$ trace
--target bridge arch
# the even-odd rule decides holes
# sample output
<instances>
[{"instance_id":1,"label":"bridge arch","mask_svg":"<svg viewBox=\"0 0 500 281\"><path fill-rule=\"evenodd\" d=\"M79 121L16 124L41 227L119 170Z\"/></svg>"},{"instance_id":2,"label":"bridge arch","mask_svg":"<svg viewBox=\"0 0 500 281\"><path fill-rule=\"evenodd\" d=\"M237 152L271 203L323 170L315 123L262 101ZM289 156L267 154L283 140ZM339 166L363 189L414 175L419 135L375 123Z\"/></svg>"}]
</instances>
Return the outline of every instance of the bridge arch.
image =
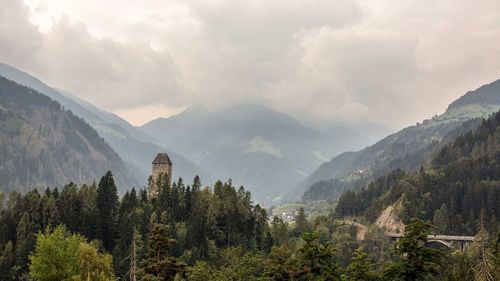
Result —
<instances>
[{"instance_id":1,"label":"bridge arch","mask_svg":"<svg viewBox=\"0 0 500 281\"><path fill-rule=\"evenodd\" d=\"M435 245L445 246L446 248L451 249L452 249L452 243L437 239L431 239L427 241L426 245L430 246Z\"/></svg>"}]
</instances>

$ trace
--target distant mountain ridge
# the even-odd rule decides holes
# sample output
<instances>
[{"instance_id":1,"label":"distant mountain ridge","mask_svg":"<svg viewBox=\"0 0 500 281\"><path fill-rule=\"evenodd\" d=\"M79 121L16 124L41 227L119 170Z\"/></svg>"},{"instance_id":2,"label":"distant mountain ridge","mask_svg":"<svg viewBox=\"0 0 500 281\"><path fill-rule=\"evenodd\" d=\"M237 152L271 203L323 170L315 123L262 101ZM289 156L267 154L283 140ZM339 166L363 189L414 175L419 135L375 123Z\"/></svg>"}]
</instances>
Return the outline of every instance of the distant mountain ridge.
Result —
<instances>
[{"instance_id":1,"label":"distant mountain ridge","mask_svg":"<svg viewBox=\"0 0 500 281\"><path fill-rule=\"evenodd\" d=\"M500 111L487 119L481 121L479 125L452 140L434 155L428 165L418 171L411 172L395 171L374 181L362 189L356 192L349 191L343 194L339 199L336 212L339 216L365 216L368 222L381 223L380 217L390 208L394 210L392 219L408 223L411 218L417 217L427 221L432 221L440 233L462 235L466 234L473 235L477 233L479 227L485 227L494 234L498 231L498 226L500 190Z\"/></svg>"},{"instance_id":2,"label":"distant mountain ridge","mask_svg":"<svg viewBox=\"0 0 500 281\"><path fill-rule=\"evenodd\" d=\"M378 177L398 168L408 170L418 169L434 153L457 136L453 132L468 120L479 118L486 118L500 109L500 79L492 83L469 92L452 103L444 113L393 134L370 146L360 151L344 153L323 164L308 177L301 185L302 190L306 190L310 186L317 182L336 178L341 179L348 176L359 169L372 178Z\"/></svg>"},{"instance_id":3,"label":"distant mountain ridge","mask_svg":"<svg viewBox=\"0 0 500 281\"><path fill-rule=\"evenodd\" d=\"M127 122L115 114L104 111L89 103L61 90L57 90L47 85L38 79L25 72L19 70L11 66L0 63L0 74L11 80L34 89L43 94L57 101L65 108L72 111L76 115L83 119L93 127L113 148L125 162L131 171L135 181L143 185L146 181L151 171L151 163L155 155L160 152L168 152L174 163L174 177L182 177L186 180L191 180L195 175L199 175L204 181L210 181L211 177L208 173L200 168L196 165L179 154L164 147L153 143L151 137Z\"/></svg>"},{"instance_id":4,"label":"distant mountain ridge","mask_svg":"<svg viewBox=\"0 0 500 281\"><path fill-rule=\"evenodd\" d=\"M450 104L447 111L451 110L468 105L477 104L483 106L500 105L500 91L499 93L500 86L500 79L488 84L484 85L477 89L473 91L467 92L466 94Z\"/></svg>"},{"instance_id":5,"label":"distant mountain ridge","mask_svg":"<svg viewBox=\"0 0 500 281\"><path fill-rule=\"evenodd\" d=\"M116 181L120 185L121 191L138 184L116 152L84 121L69 111L63 109L59 103L40 93L0 76L0 164L0 176L2 180L1 192L9 192L15 190L21 192L29 190L33 188L60 187L70 182L90 184L98 179L110 169L114 174Z\"/></svg>"},{"instance_id":6,"label":"distant mountain ridge","mask_svg":"<svg viewBox=\"0 0 500 281\"><path fill-rule=\"evenodd\" d=\"M338 127L323 131L309 127L288 115L265 106L252 104L240 104L212 112L199 108L190 108L178 115L154 120L140 127L145 132L155 138L159 144L168 145L197 163L215 177L225 179L231 178L235 184L246 186L257 200L268 202L287 193L294 182L301 180L323 161L348 149L355 149L361 147L367 143L366 139L348 128Z\"/></svg>"}]
</instances>

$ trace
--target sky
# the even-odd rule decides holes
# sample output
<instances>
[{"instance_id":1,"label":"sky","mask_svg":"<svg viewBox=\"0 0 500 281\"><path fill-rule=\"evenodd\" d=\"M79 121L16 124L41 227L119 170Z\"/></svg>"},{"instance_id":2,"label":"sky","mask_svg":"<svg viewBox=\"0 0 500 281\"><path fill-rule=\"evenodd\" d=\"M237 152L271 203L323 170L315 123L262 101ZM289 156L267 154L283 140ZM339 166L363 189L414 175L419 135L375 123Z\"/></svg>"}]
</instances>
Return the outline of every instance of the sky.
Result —
<instances>
[{"instance_id":1,"label":"sky","mask_svg":"<svg viewBox=\"0 0 500 281\"><path fill-rule=\"evenodd\" d=\"M444 111L449 103L468 91L500 78L500 0L438 0L429 1L415 0L150 0L0 0L0 61L29 72L50 85L63 89L106 110L116 113L133 124L139 125L156 118L173 115L192 105L199 105L214 109L242 103L263 104L308 122L325 124L367 120L395 128L409 125Z\"/></svg>"}]
</instances>

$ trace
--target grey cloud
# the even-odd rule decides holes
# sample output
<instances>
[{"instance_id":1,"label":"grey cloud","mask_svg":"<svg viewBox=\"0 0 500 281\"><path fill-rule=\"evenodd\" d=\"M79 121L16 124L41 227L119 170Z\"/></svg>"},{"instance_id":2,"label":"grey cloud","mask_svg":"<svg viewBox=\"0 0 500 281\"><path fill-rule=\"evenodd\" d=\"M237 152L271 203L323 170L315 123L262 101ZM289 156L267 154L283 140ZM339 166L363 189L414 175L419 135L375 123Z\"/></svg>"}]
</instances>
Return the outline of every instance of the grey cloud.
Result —
<instances>
[{"instance_id":1,"label":"grey cloud","mask_svg":"<svg viewBox=\"0 0 500 281\"><path fill-rule=\"evenodd\" d=\"M165 93L174 94L181 94L179 83L181 76L171 56L165 51L157 51L145 42L137 42L121 43L110 37L96 38L90 35L84 23L80 22L73 22L66 17L56 23L47 34L40 33L28 20L28 10L22 5L20 1L2 0L2 6L7 6L11 9L2 9L7 16L0 18L0 60L27 69L46 81L56 86L79 95L90 101L95 101L101 106L107 108L128 108L161 102L165 102Z\"/></svg>"},{"instance_id":2,"label":"grey cloud","mask_svg":"<svg viewBox=\"0 0 500 281\"><path fill-rule=\"evenodd\" d=\"M41 36L36 28L28 22L29 11L19 0L0 0L0 23L0 57L4 62L22 64L24 60L32 59L33 54L41 47Z\"/></svg>"},{"instance_id":3,"label":"grey cloud","mask_svg":"<svg viewBox=\"0 0 500 281\"><path fill-rule=\"evenodd\" d=\"M102 106L110 108L124 108L160 102L164 101L163 95L167 93L176 94L180 93L178 80L180 75L170 55L164 51L155 51L149 45L139 42L125 44L117 42L110 38L94 39L81 23L72 23L65 20L56 24L44 38L44 50L38 57L40 64L44 66L48 73L47 79L51 81L64 81L64 87L68 90L82 95L91 100L101 100Z\"/></svg>"},{"instance_id":4,"label":"grey cloud","mask_svg":"<svg viewBox=\"0 0 500 281\"><path fill-rule=\"evenodd\" d=\"M108 110L130 108L159 104L175 107L203 104L209 107L219 107L235 103L250 102L264 103L307 120L332 122L336 120L365 119L401 126L441 112L449 102L471 88L498 78L500 72L500 28L499 1L438 0L423 4L417 1L365 0L313 0L309 1L273 0L238 1L226 0L210 1L192 0L168 2L180 11L174 12L162 1L146 1L141 10L152 10L139 20L121 22L121 18L112 19L114 28L121 28L119 40L113 34L99 39L90 30L89 23L76 21L73 14L57 22L49 32L41 33L28 21L29 11L17 0L0 0L1 7L10 7L0 12L0 60L22 67L54 85L72 92ZM105 6L121 5L122 0L109 0ZM133 11L134 2L129 2L126 11ZM105 22L102 18L93 22Z\"/></svg>"}]
</instances>

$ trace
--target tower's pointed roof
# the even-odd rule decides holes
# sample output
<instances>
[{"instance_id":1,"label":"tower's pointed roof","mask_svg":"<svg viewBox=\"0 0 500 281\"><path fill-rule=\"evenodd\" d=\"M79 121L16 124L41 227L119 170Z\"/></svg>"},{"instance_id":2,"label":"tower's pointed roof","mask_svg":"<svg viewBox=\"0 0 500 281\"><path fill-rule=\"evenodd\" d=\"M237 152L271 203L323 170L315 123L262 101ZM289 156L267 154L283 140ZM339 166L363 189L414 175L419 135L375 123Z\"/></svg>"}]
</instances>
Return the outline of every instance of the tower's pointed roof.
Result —
<instances>
[{"instance_id":1,"label":"tower's pointed roof","mask_svg":"<svg viewBox=\"0 0 500 281\"><path fill-rule=\"evenodd\" d=\"M156 157L155 158L152 163L155 164L167 164L172 165L172 163L167 153L158 153Z\"/></svg>"}]
</instances>

